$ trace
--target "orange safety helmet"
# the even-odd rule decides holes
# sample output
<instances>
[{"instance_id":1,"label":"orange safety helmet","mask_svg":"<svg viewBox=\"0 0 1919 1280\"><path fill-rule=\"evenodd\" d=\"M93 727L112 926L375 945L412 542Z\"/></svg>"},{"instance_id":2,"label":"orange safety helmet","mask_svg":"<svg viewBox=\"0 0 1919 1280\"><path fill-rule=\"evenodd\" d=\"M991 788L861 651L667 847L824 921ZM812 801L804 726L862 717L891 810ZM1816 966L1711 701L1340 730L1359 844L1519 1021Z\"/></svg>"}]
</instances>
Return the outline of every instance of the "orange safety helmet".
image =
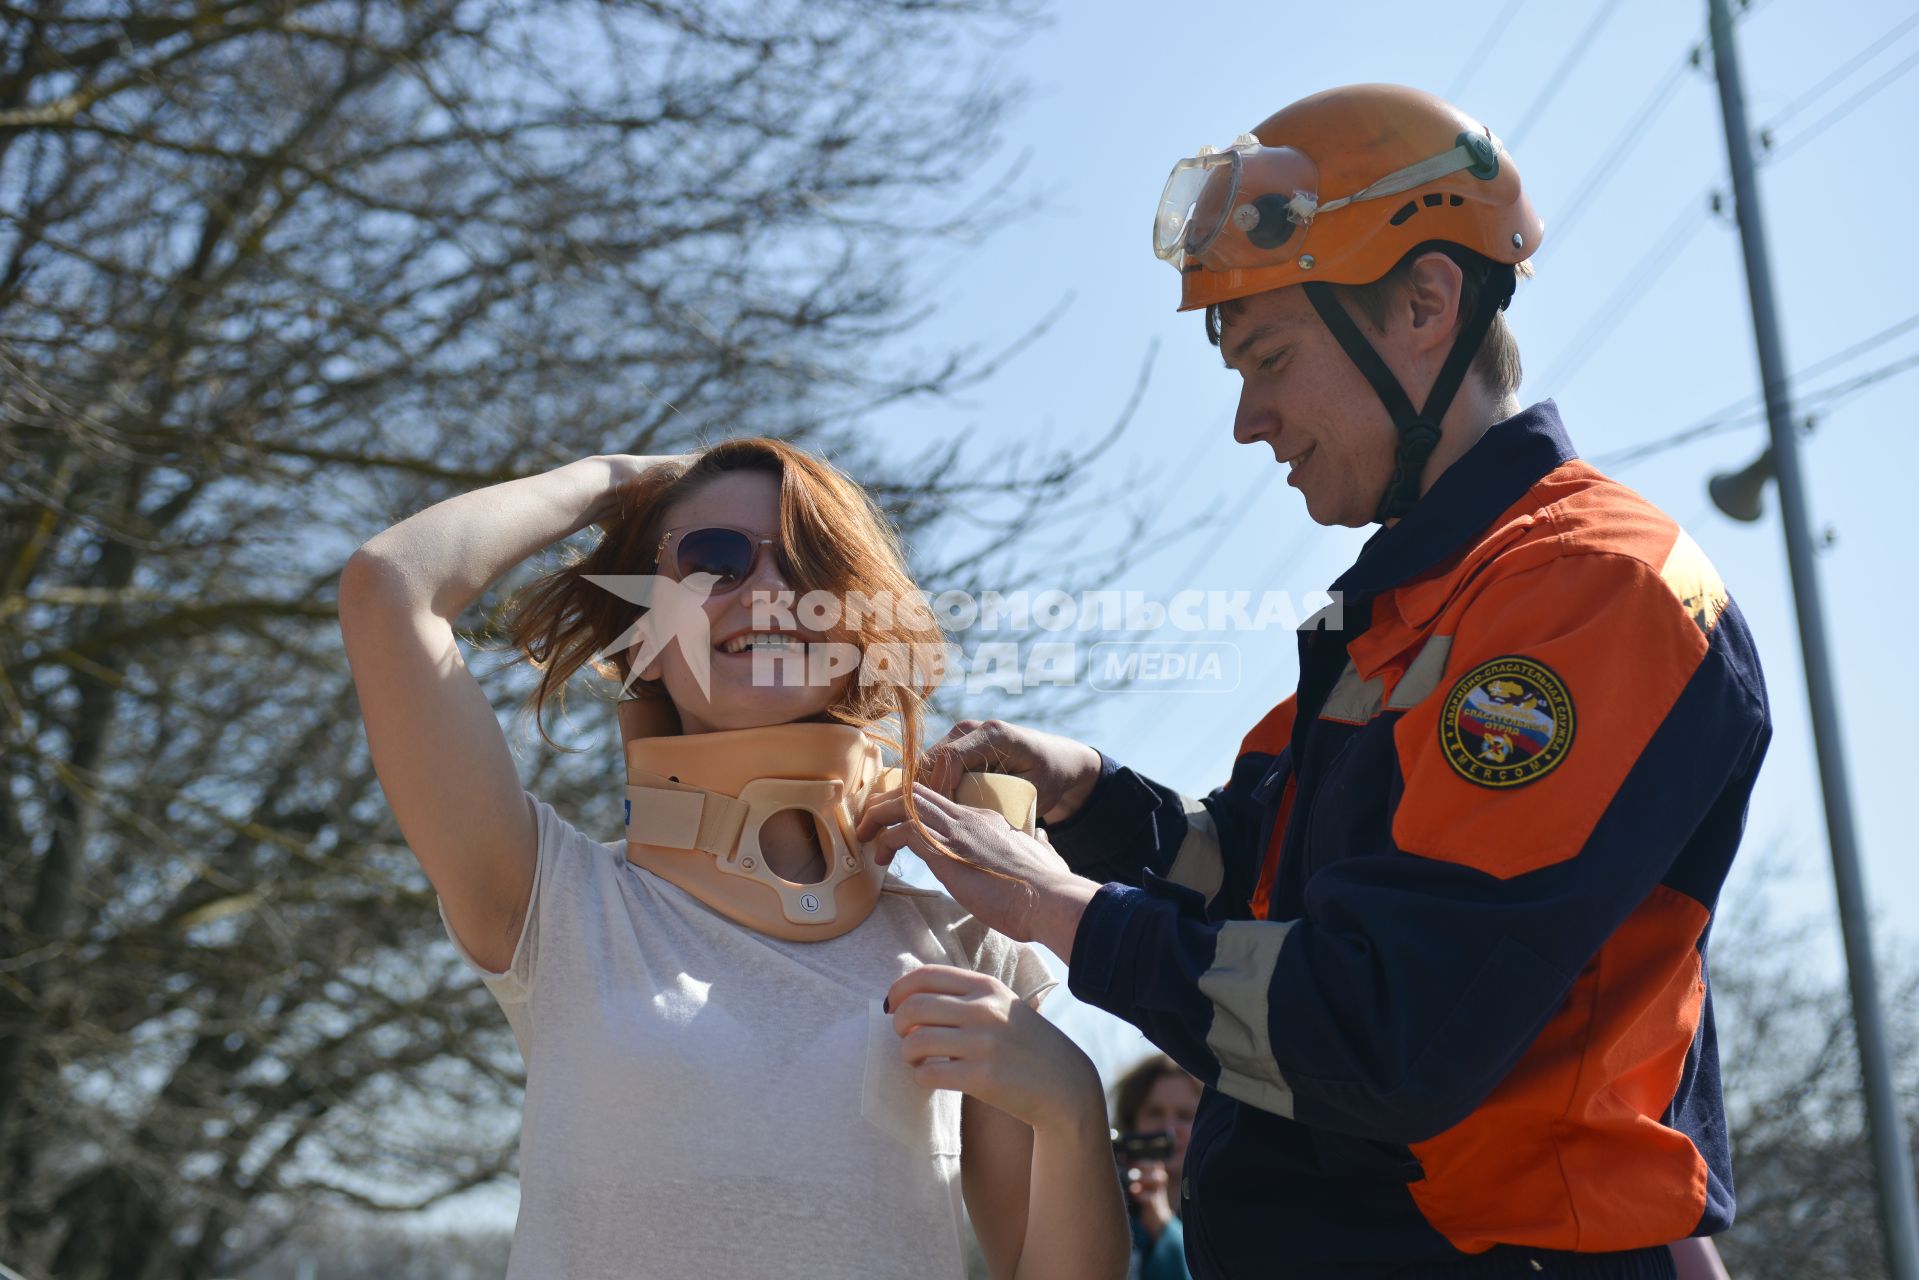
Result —
<instances>
[{"instance_id":1,"label":"orange safety helmet","mask_svg":"<svg viewBox=\"0 0 1919 1280\"><path fill-rule=\"evenodd\" d=\"M1527 199L1511 157L1488 128L1434 95L1404 86L1373 84L1336 88L1309 96L1279 111L1224 151L1207 150L1175 167L1155 222L1155 250L1182 271L1181 312L1309 281L1364 285L1385 276L1410 249L1430 241L1447 241L1509 266L1533 256L1543 239L1543 224Z\"/></svg>"},{"instance_id":2,"label":"orange safety helmet","mask_svg":"<svg viewBox=\"0 0 1919 1280\"><path fill-rule=\"evenodd\" d=\"M1154 252L1181 272L1181 312L1300 284L1324 323L1381 397L1400 436L1393 475L1374 516L1380 522L1406 514L1417 500L1424 466L1438 440L1440 423L1498 311L1511 300L1518 265L1538 250L1544 225L1527 200L1511 157L1487 127L1433 95L1403 86L1372 84L1331 89L1302 99L1278 112L1223 150L1205 148L1174 166L1155 216ZM1424 247L1444 251L1481 282L1476 308L1467 317L1423 408L1416 410L1385 363L1328 286L1371 283L1388 274L1411 251Z\"/></svg>"}]
</instances>

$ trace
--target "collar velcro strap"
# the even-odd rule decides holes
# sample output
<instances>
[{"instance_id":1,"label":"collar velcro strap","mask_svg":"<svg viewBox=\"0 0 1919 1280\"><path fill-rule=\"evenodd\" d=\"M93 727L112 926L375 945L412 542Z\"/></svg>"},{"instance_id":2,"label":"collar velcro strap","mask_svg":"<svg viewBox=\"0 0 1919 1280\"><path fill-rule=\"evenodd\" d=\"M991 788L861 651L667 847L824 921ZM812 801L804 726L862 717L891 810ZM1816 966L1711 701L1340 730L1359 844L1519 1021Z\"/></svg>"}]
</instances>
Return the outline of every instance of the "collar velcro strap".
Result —
<instances>
[{"instance_id":1,"label":"collar velcro strap","mask_svg":"<svg viewBox=\"0 0 1919 1280\"><path fill-rule=\"evenodd\" d=\"M633 772L625 789L626 809L626 840L666 848L697 850L724 858L733 854L750 808L744 801L713 791L680 783L666 776Z\"/></svg>"}]
</instances>

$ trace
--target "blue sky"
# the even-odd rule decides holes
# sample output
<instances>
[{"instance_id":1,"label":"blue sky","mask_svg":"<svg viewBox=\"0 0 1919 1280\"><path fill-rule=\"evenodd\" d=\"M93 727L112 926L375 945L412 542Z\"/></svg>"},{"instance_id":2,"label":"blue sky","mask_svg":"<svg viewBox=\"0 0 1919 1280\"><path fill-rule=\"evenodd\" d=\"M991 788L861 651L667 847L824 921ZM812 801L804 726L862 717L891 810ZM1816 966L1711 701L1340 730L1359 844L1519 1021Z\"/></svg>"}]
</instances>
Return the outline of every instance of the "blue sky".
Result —
<instances>
[{"instance_id":1,"label":"blue sky","mask_svg":"<svg viewBox=\"0 0 1919 1280\"><path fill-rule=\"evenodd\" d=\"M1222 145L1295 97L1345 82L1391 80L1447 94L1506 140L1547 228L1536 279L1522 284L1509 316L1526 357L1523 402L1555 398L1582 454L1597 461L1670 436L1756 394L1760 382L1709 54L1696 70L1681 64L1705 36L1705 5L1658 0L1477 1L1303 6L1068 4L999 62L1031 95L1007 131L1007 155L1029 154L1023 182L1042 207L928 268L936 316L906 342L930 353L952 345L1004 346L1064 301L1061 319L964 405L908 418L908 431L970 429L985 450L1090 444L1115 420L1149 350L1158 354L1133 426L1093 467L1086 484L1121 500L1075 527L1094 541L1123 538L1122 510L1146 510L1168 527L1207 514L1211 527L1158 548L1110 585L1165 595L1183 588L1321 590L1350 561L1365 533L1314 527L1267 450L1238 447L1229 436L1237 386L1190 315L1175 315L1176 275L1149 252L1148 221L1169 166L1204 142ZM1775 156L1759 173L1789 367L1803 370L1919 314L1909 228L1919 204L1907 122L1919 116L1919 23L1905 4L1760 0L1737 29L1752 122L1773 128ZM1831 400L1802 450L1815 528L1835 535L1819 558L1868 889L1882 946L1919 934L1919 871L1900 817L1912 760L1900 711L1906 664L1876 649L1916 630L1908 488L1919 464L1910 411L1917 369ZM1762 523L1736 524L1709 506L1706 478L1748 462L1765 444L1762 422L1605 467L1684 523L1716 563L1755 631L1769 679L1776 735L1748 825L1747 855L1777 843L1762 884L1756 856L1735 867L1727 894L1769 893L1781 909L1835 921L1814 964L1838 968L1837 921L1776 494ZM1197 793L1223 781L1241 735L1296 679L1290 635L1240 636L1244 674L1236 692L1112 695L1061 726L1161 780ZM1919 353L1919 324L1796 385L1796 395L1835 386ZM1068 1014L1065 1020L1104 1058L1122 1042ZM1711 190L1727 192L1724 215L1710 211Z\"/></svg>"}]
</instances>

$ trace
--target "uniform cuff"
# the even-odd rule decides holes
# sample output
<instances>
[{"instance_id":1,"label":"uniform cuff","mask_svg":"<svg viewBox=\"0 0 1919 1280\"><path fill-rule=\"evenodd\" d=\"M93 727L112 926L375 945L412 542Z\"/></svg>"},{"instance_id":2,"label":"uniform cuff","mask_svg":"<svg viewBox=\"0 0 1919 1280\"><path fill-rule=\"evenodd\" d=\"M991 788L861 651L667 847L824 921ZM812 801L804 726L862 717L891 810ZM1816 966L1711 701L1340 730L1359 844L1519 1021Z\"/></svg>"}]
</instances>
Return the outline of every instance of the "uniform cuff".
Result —
<instances>
[{"instance_id":1,"label":"uniform cuff","mask_svg":"<svg viewBox=\"0 0 1919 1280\"><path fill-rule=\"evenodd\" d=\"M1124 949L1128 925L1146 897L1145 890L1108 882L1101 887L1086 907L1075 935L1067 968L1068 990L1082 1001L1109 1010L1111 993L1120 969L1119 958Z\"/></svg>"},{"instance_id":2,"label":"uniform cuff","mask_svg":"<svg viewBox=\"0 0 1919 1280\"><path fill-rule=\"evenodd\" d=\"M1162 802L1160 795L1134 771L1119 764L1101 751L1099 776L1082 809L1070 817L1053 823L1041 822L1052 844L1074 870L1087 874L1117 862L1141 866L1158 850L1158 832L1153 816ZM1094 874L1094 878L1108 878L1102 874Z\"/></svg>"},{"instance_id":3,"label":"uniform cuff","mask_svg":"<svg viewBox=\"0 0 1919 1280\"><path fill-rule=\"evenodd\" d=\"M1127 1011L1135 1008L1139 992L1133 990L1137 956L1145 934L1168 926L1164 923L1154 926L1150 918L1159 914L1169 922L1180 913L1204 921L1206 906L1203 895L1148 871L1144 873L1144 888L1111 883L1103 885L1087 905L1075 935L1068 964L1068 987L1075 997L1132 1021Z\"/></svg>"}]
</instances>

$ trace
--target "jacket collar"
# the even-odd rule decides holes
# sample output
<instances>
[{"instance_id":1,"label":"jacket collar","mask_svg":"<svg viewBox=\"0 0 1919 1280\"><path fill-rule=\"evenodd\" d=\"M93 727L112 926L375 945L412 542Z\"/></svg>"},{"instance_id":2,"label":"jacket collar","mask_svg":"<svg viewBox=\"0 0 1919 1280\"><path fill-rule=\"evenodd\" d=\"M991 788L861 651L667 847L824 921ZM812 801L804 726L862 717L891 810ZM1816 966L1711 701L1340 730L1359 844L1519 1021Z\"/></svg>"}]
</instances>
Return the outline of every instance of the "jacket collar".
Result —
<instances>
[{"instance_id":1,"label":"jacket collar","mask_svg":"<svg viewBox=\"0 0 1919 1280\"><path fill-rule=\"evenodd\" d=\"M1577 456L1567 436L1554 402L1548 399L1490 427L1466 453L1445 470L1407 516L1369 538L1355 563L1334 582L1331 589L1349 603L1372 597L1433 570L1472 544L1501 514L1520 500L1542 477Z\"/></svg>"}]
</instances>

